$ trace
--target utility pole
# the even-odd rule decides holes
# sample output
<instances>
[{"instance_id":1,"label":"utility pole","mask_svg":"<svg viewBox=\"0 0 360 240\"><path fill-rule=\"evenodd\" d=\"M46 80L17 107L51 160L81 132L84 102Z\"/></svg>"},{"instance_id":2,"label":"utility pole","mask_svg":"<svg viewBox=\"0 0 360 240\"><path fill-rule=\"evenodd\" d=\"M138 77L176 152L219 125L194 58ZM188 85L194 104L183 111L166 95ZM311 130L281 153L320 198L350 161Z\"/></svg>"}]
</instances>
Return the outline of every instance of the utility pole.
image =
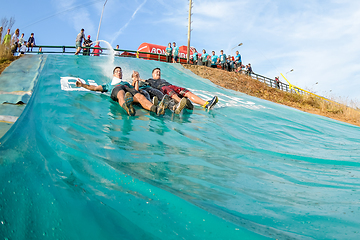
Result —
<instances>
[{"instance_id":1,"label":"utility pole","mask_svg":"<svg viewBox=\"0 0 360 240\"><path fill-rule=\"evenodd\" d=\"M191 14L192 4L192 0L189 0L189 10L188 25L188 37L187 52L187 63L190 63L189 58L190 60L190 41L191 25Z\"/></svg>"},{"instance_id":2,"label":"utility pole","mask_svg":"<svg viewBox=\"0 0 360 240\"><path fill-rule=\"evenodd\" d=\"M100 29L101 24L104 10L105 6L107 2L107 0L106 0L103 7L100 20L97 34L96 41L98 41Z\"/></svg>"}]
</instances>

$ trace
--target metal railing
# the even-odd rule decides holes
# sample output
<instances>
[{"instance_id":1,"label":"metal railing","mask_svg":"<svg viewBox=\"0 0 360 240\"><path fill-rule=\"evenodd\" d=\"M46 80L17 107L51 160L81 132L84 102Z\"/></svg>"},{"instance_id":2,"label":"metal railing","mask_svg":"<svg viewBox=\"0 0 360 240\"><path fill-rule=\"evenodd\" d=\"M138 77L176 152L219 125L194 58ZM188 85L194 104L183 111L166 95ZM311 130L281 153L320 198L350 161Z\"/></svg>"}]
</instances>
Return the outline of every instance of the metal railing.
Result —
<instances>
[{"instance_id":1,"label":"metal railing","mask_svg":"<svg viewBox=\"0 0 360 240\"><path fill-rule=\"evenodd\" d=\"M299 94L308 94L304 91L292 85L293 88L292 89L289 84L281 82L276 82L276 80L260 75L261 74L252 73L250 76L254 79L255 79L266 84L267 86L280 89L280 90L293 93L297 91L294 90L293 87L294 88L298 91Z\"/></svg>"},{"instance_id":2,"label":"metal railing","mask_svg":"<svg viewBox=\"0 0 360 240\"><path fill-rule=\"evenodd\" d=\"M313 94L309 92L292 85L291 88L289 84L281 82L276 82L276 80L255 73L247 74L247 75L254 79L264 83L268 86L274 88L287 92L295 93L296 92L300 94ZM123 57L127 57L140 58L150 60L162 61L166 61L166 55L158 54L157 53L141 52L132 50L118 49L112 49L116 52L116 56ZM41 53L52 54L73 54L77 51L75 46L58 46L38 45L40 46L34 46L35 49L43 48ZM108 49L106 48L82 47L82 49L90 49L90 56L94 54L91 51L91 50L95 49L106 50ZM178 63L186 63L188 59L179 57ZM108 53L100 52L95 54L104 55L108 55ZM26 52L29 53L35 54L40 52L34 51L32 52Z\"/></svg>"}]
</instances>

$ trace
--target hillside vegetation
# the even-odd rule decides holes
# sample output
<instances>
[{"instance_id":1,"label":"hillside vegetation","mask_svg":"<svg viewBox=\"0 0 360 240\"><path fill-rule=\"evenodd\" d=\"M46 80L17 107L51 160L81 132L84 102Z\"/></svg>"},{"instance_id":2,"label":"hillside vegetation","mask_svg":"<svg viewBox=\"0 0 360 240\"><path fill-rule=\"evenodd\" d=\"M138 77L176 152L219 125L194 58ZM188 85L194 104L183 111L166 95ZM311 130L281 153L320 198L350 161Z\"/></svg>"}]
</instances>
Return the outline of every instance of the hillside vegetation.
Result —
<instances>
[{"instance_id":1,"label":"hillside vegetation","mask_svg":"<svg viewBox=\"0 0 360 240\"><path fill-rule=\"evenodd\" d=\"M320 115L355 125L360 126L360 113L359 109L350 108L345 105L326 101L310 95L300 95L296 93L291 93L282 91L276 88L269 87L265 84L245 75L232 72L228 72L220 69L216 69L202 66L184 64L183 66L199 76L210 80L215 84L225 88L237 91L256 97L295 108L307 112Z\"/></svg>"},{"instance_id":2,"label":"hillside vegetation","mask_svg":"<svg viewBox=\"0 0 360 240\"><path fill-rule=\"evenodd\" d=\"M10 49L8 49L2 44L0 44L0 75L4 69L8 66L9 66L11 62L19 58L20 57L16 57L11 53Z\"/></svg>"}]
</instances>

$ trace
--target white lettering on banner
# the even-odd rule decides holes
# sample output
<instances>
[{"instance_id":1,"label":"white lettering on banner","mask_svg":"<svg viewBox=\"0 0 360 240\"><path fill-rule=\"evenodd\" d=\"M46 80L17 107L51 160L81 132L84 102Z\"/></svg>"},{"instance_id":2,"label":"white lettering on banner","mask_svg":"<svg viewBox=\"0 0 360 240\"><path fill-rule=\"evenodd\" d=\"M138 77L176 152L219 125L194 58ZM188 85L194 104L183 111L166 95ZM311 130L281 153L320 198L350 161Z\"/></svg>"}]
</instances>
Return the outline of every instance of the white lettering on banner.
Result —
<instances>
[{"instance_id":1,"label":"white lettering on banner","mask_svg":"<svg viewBox=\"0 0 360 240\"><path fill-rule=\"evenodd\" d=\"M165 50L164 49L156 48L152 48L151 53L161 54L165 55Z\"/></svg>"},{"instance_id":2,"label":"white lettering on banner","mask_svg":"<svg viewBox=\"0 0 360 240\"><path fill-rule=\"evenodd\" d=\"M188 55L184 53L180 53L180 57L182 58L186 58L186 55Z\"/></svg>"}]
</instances>

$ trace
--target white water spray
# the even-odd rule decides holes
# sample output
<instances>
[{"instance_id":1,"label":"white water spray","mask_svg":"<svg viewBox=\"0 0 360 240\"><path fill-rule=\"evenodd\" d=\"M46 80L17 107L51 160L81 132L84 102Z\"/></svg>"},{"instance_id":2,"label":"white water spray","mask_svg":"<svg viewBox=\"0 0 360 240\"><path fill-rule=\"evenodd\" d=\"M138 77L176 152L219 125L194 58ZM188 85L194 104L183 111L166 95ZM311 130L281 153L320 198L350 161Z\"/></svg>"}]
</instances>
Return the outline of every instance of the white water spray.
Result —
<instances>
[{"instance_id":1,"label":"white water spray","mask_svg":"<svg viewBox=\"0 0 360 240\"><path fill-rule=\"evenodd\" d=\"M103 71L103 75L109 77L111 80L112 74L112 72L115 67L114 61L115 53L110 43L104 40L98 40L98 42L101 42L105 44L105 45L106 46L101 48L106 48L106 52L102 55L101 56L107 60L103 61L101 65L100 65Z\"/></svg>"}]
</instances>

